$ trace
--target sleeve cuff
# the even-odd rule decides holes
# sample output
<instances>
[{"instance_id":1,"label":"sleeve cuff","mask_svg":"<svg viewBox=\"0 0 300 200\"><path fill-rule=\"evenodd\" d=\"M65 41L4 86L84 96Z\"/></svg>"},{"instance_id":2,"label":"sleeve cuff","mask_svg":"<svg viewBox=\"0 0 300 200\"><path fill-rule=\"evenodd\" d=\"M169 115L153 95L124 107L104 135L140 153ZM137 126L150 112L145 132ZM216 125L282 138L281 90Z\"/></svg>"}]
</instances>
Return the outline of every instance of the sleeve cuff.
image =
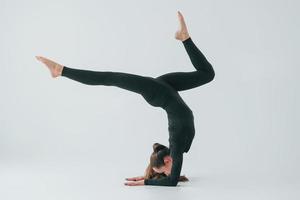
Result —
<instances>
[{"instance_id":1,"label":"sleeve cuff","mask_svg":"<svg viewBox=\"0 0 300 200\"><path fill-rule=\"evenodd\" d=\"M144 179L144 185L148 185L148 179Z\"/></svg>"}]
</instances>

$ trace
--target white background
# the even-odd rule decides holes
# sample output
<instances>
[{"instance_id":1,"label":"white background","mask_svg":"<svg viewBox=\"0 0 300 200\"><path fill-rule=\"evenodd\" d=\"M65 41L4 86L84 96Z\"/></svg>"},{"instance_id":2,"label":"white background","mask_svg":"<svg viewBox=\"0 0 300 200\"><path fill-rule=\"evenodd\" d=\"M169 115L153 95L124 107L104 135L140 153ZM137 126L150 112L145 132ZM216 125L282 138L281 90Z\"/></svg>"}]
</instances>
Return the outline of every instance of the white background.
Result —
<instances>
[{"instance_id":1,"label":"white background","mask_svg":"<svg viewBox=\"0 0 300 200\"><path fill-rule=\"evenodd\" d=\"M106 1L93 0L77 1L72 0L33 1L0 0L0 65L1 69L0 88L0 198L4 200L17 199L98 199L104 197L110 199L249 199L299 199L299 155L299 57L299 3L295 0L228 0L190 1L160 0L142 1L136 0L118 1L114 0ZM47 68L35 59L36 55L44 56L69 67L102 71L119 71L150 76L157 76L169 72L194 70L181 42L173 38L178 26L177 9L183 13L192 39L213 66L216 73L215 79L207 85L179 93L194 112L196 133L191 149L184 157L182 172L191 182L181 183L176 187L124 186L125 178L142 174L147 166L153 142L159 142L168 146L167 117L165 111L151 106L139 95L116 87L84 85L63 77L53 79Z\"/></svg>"}]
</instances>

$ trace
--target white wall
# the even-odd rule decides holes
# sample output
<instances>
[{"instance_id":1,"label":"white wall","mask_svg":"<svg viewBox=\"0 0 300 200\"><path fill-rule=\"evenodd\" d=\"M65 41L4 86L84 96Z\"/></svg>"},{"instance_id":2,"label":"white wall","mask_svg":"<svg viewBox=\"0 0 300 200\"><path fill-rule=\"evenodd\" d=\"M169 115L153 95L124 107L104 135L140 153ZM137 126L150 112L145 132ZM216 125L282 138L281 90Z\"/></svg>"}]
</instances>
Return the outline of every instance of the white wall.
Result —
<instances>
[{"instance_id":1,"label":"white wall","mask_svg":"<svg viewBox=\"0 0 300 200\"><path fill-rule=\"evenodd\" d=\"M230 173L267 174L299 177L299 104L299 23L299 2L294 0L261 1L256 0L170 1L140 1L136 0L118 1L114 0L106 1L87 0L83 1L58 0L48 1L33 1L1 0L0 13L0 63L1 69L0 88L1 92L0 105L0 166L15 166L23 164L36 165L36 163L73 163L94 162L106 167L107 174L123 172L125 176L141 174L146 166L153 142L167 144L168 138L166 113L162 109L149 106L141 96L115 87L95 86L87 86L63 77L52 79L47 68L35 59L34 55L42 55L70 67L103 71L120 71L142 75L155 76L174 71L190 71L194 69L181 43L173 38L178 26L176 11L180 10L185 17L191 37L213 66L216 73L215 80L208 84L192 90L181 92L183 98L193 111L195 118L196 135L190 152L185 155L182 173L190 176L205 172L220 173Z\"/></svg>"}]
</instances>

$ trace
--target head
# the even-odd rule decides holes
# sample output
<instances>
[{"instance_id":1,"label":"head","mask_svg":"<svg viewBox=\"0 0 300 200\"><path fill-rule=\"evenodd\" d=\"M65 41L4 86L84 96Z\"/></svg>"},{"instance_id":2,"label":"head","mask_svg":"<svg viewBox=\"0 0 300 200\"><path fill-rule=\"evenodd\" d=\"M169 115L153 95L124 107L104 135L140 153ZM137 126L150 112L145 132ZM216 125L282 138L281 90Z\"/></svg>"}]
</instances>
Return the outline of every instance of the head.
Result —
<instances>
[{"instance_id":1,"label":"head","mask_svg":"<svg viewBox=\"0 0 300 200\"><path fill-rule=\"evenodd\" d=\"M154 172L161 174L169 175L171 173L172 165L172 158L170 155L170 149L163 145L158 143L154 143L152 147L153 149L153 151L150 157L150 164Z\"/></svg>"},{"instance_id":2,"label":"head","mask_svg":"<svg viewBox=\"0 0 300 200\"><path fill-rule=\"evenodd\" d=\"M171 156L170 155L170 149L167 147L163 145L158 143L154 143L152 146L153 151L151 154L150 158L150 162L145 172L145 178L150 179L154 179L170 175L171 173L172 166L173 160ZM188 181L188 179L184 176L180 176L179 181Z\"/></svg>"}]
</instances>

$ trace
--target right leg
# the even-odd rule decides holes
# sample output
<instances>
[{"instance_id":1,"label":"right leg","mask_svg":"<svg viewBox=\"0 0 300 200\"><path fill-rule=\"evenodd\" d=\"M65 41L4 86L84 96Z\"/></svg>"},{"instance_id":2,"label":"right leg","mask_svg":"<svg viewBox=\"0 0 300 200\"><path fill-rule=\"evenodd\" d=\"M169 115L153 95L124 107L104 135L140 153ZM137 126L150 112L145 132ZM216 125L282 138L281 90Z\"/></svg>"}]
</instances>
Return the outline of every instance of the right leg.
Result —
<instances>
[{"instance_id":1,"label":"right leg","mask_svg":"<svg viewBox=\"0 0 300 200\"><path fill-rule=\"evenodd\" d=\"M215 74L214 70L212 66L207 60L200 50L199 50L190 37L189 38L185 40L182 42L194 67L196 68L196 71L188 72L174 72L165 74L158 77L156 78L164 81L170 85L177 91L187 90L193 88L203 85L209 82L214 78Z\"/></svg>"},{"instance_id":2,"label":"right leg","mask_svg":"<svg viewBox=\"0 0 300 200\"><path fill-rule=\"evenodd\" d=\"M209 82L214 78L215 74L211 64L207 61L205 57L200 50L199 50L190 37L183 15L178 10L178 17L180 24L180 29L176 32L175 37L177 40L181 40L186 50L193 65L196 69L196 71L188 72L179 72L167 73L156 78L167 83L171 86L177 91L186 90L200 86Z\"/></svg>"}]
</instances>

